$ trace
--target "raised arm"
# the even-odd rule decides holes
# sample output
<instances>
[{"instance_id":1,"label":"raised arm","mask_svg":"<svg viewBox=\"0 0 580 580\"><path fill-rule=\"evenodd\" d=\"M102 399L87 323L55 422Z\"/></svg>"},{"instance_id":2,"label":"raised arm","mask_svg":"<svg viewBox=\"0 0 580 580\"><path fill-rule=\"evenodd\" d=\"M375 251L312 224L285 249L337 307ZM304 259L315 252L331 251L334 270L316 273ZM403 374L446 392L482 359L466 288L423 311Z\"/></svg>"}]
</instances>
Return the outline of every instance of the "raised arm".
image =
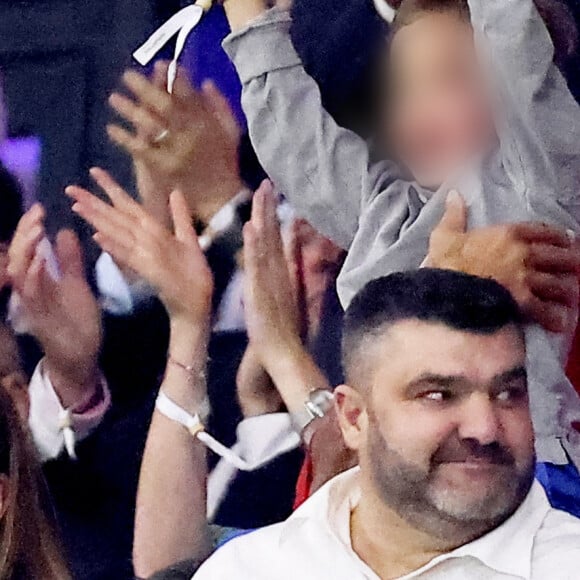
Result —
<instances>
[{"instance_id":1,"label":"raised arm","mask_svg":"<svg viewBox=\"0 0 580 580\"><path fill-rule=\"evenodd\" d=\"M164 228L133 200L103 171L94 171L93 175L112 201L112 207L80 188L70 188L66 191L76 202L73 209L96 228L95 238L103 250L109 252L120 265L130 268L149 282L157 291L169 313L171 334L166 373L161 389L163 393L192 416L201 411L206 396L205 373L213 282L210 271L195 236L184 197L180 194L171 194L171 209L175 234ZM207 471L205 447L181 425L169 419L156 410L151 423L142 465L137 502L134 548L134 565L138 577L148 577L155 572L179 561L194 558L204 559L209 554L210 546L206 517L206 479Z\"/></svg>"},{"instance_id":2,"label":"raised arm","mask_svg":"<svg viewBox=\"0 0 580 580\"><path fill-rule=\"evenodd\" d=\"M367 144L355 134L338 126L322 106L318 85L306 73L290 39L289 31L291 23L289 13L276 9L266 12L262 0L229 0L224 7L234 33L224 43L224 48L235 65L243 84L242 103L248 122L249 132L260 162L277 187L287 195L293 205L316 229L342 247L348 249L355 234L362 209L380 191L385 188L392 176L393 168L384 164L372 165Z\"/></svg>"},{"instance_id":3,"label":"raised arm","mask_svg":"<svg viewBox=\"0 0 580 580\"><path fill-rule=\"evenodd\" d=\"M580 222L580 205L578 197L578 187L580 183L580 108L570 92L564 78L556 66L554 45L533 0L469 0L472 20L481 57L488 66L501 102L498 124L504 157L513 180L522 189L518 192L528 197L532 210L539 212L547 211L544 204L547 199L556 200L568 210L576 222ZM535 0L538 5L546 5L545 0ZM561 17L566 18L569 14L564 8Z\"/></svg>"},{"instance_id":4,"label":"raised arm","mask_svg":"<svg viewBox=\"0 0 580 580\"><path fill-rule=\"evenodd\" d=\"M110 404L110 396L106 385L99 372L98 360L101 343L101 314L96 300L86 280L79 241L72 231L61 231L56 238L53 251L45 236L43 207L35 205L22 217L10 246L8 270L14 291L13 302L17 306L12 313L38 341L45 355L33 376L29 386L30 405L29 424L34 441L44 460L55 459L66 445L69 455L74 456L74 440L83 439L100 424ZM47 264L53 262L52 275ZM58 263L58 276L53 272Z\"/></svg>"}]
</instances>

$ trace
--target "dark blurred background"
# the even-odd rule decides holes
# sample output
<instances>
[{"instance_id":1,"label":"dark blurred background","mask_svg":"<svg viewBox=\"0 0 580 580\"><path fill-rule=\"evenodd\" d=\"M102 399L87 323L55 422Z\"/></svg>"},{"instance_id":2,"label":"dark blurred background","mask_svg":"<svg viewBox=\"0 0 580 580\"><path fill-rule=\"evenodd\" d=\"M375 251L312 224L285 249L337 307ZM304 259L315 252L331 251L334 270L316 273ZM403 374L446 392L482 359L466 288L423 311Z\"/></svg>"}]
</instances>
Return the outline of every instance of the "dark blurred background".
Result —
<instances>
[{"instance_id":1,"label":"dark blurred background","mask_svg":"<svg viewBox=\"0 0 580 580\"><path fill-rule=\"evenodd\" d=\"M69 183L86 183L87 168L95 164L101 164L109 169L125 183L131 182L127 158L108 143L104 127L111 114L106 103L107 96L118 82L121 72L131 61L131 53L155 27L179 8L180 0L0 0L0 64L10 117L9 136L18 138L32 136L38 138L40 154L39 162L40 168L36 189L38 198L48 207L49 229L75 224L62 190Z\"/></svg>"}]
</instances>

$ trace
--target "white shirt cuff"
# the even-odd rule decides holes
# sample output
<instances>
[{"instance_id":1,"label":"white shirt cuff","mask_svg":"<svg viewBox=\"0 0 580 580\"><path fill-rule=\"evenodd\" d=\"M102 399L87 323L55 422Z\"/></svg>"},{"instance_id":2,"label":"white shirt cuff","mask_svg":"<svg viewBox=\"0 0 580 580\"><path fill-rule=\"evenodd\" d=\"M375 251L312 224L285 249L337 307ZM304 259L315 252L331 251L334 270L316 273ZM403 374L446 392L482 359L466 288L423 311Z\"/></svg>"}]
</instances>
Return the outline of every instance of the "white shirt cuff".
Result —
<instances>
[{"instance_id":1,"label":"white shirt cuff","mask_svg":"<svg viewBox=\"0 0 580 580\"><path fill-rule=\"evenodd\" d=\"M111 256L107 253L103 252L99 257L95 266L96 281L101 299L101 304L104 310L114 315L129 315L133 313L137 305L149 298L155 295L154 290L144 280L137 280L134 282L129 282Z\"/></svg>"},{"instance_id":2,"label":"white shirt cuff","mask_svg":"<svg viewBox=\"0 0 580 580\"><path fill-rule=\"evenodd\" d=\"M86 438L102 421L111 404L110 392L105 379L102 376L100 385L102 392L100 400L92 407L81 413L76 413L72 410L64 409L41 361L36 368L29 385L30 408L29 419L29 426L33 440L38 450L42 461L46 461L57 458L65 448L70 456L74 457L74 443Z\"/></svg>"}]
</instances>

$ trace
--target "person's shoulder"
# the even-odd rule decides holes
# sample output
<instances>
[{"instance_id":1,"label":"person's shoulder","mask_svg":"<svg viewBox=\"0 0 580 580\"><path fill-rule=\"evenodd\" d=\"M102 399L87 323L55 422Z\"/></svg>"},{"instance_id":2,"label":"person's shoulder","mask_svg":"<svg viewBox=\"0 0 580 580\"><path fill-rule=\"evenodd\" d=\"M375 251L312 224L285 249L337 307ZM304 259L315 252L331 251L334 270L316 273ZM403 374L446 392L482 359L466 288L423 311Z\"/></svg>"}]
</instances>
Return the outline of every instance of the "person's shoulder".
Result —
<instances>
[{"instance_id":1,"label":"person's shoulder","mask_svg":"<svg viewBox=\"0 0 580 580\"><path fill-rule=\"evenodd\" d=\"M580 519L557 509L550 509L537 533L534 545L533 564L535 577L541 578L548 577L558 580L578 580L578 565L580 561Z\"/></svg>"},{"instance_id":2,"label":"person's shoulder","mask_svg":"<svg viewBox=\"0 0 580 580\"><path fill-rule=\"evenodd\" d=\"M216 551L200 569L194 577L195 580L229 580L234 577L238 580L268 580L279 555L279 543L284 523L280 523L257 530L232 539Z\"/></svg>"}]
</instances>

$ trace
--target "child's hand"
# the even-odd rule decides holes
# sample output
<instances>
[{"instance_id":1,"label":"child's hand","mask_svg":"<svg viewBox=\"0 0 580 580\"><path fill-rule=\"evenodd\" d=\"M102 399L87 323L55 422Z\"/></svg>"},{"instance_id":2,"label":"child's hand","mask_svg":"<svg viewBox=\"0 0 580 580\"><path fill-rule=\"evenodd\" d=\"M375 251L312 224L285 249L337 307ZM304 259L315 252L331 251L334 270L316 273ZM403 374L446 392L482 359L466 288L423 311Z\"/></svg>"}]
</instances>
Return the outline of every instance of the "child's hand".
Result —
<instances>
[{"instance_id":1,"label":"child's hand","mask_svg":"<svg viewBox=\"0 0 580 580\"><path fill-rule=\"evenodd\" d=\"M530 319L555 332L569 331L570 315L579 303L578 272L580 265L580 251L564 230L540 223L525 223L494 226L466 231L466 210L462 198L457 194L450 194L446 212L437 228L432 232L427 262L429 266L456 270L483 277L493 278L510 290L522 309Z\"/></svg>"}]
</instances>

